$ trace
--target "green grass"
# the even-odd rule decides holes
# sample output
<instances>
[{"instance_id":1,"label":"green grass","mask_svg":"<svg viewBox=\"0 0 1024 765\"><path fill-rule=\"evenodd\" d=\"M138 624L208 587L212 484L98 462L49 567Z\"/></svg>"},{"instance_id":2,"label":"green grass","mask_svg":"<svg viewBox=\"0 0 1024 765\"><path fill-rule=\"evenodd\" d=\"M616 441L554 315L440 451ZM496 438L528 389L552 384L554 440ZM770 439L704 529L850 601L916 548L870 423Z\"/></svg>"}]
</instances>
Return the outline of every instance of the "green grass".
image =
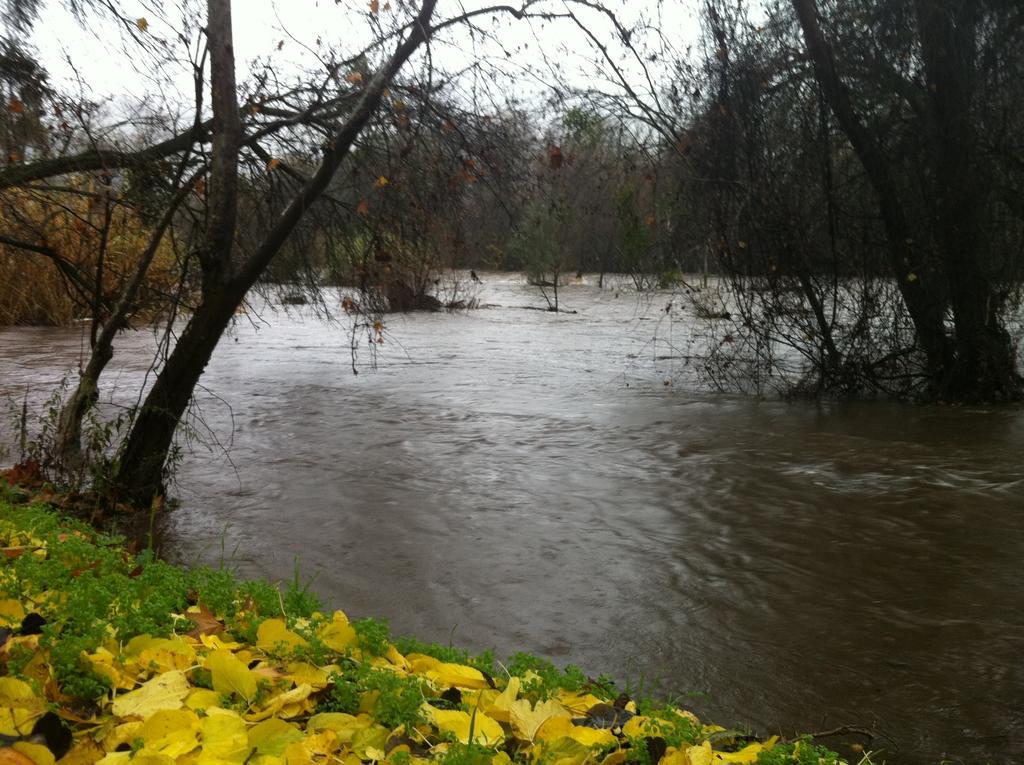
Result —
<instances>
[{"instance_id":1,"label":"green grass","mask_svg":"<svg viewBox=\"0 0 1024 765\"><path fill-rule=\"evenodd\" d=\"M348 662L341 672L332 675L333 686L328 695L317 707L317 712L341 712L356 715L364 705L372 706L374 717L388 727L393 728L403 724L410 728L424 721L421 707L426 698L422 682L416 677L402 677L390 671L374 669L363 663Z\"/></svg>"}]
</instances>

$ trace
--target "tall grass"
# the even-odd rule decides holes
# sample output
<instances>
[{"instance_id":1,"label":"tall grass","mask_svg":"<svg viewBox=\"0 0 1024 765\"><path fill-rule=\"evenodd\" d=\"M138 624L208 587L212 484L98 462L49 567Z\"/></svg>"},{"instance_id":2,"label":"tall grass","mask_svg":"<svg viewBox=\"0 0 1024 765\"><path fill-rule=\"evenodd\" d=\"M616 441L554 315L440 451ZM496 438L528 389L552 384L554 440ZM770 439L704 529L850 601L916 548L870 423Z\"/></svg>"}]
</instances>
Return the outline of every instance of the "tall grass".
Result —
<instances>
[{"instance_id":1,"label":"tall grass","mask_svg":"<svg viewBox=\"0 0 1024 765\"><path fill-rule=\"evenodd\" d=\"M0 241L0 325L64 325L92 317L96 307L114 303L123 284L131 275L138 258L148 243L151 232L131 204L121 199L114 188L84 177L66 181L60 189L22 188L0 192L0 236L29 246L18 246ZM178 269L166 236L137 302L136 311L153 313L175 286Z\"/></svg>"}]
</instances>

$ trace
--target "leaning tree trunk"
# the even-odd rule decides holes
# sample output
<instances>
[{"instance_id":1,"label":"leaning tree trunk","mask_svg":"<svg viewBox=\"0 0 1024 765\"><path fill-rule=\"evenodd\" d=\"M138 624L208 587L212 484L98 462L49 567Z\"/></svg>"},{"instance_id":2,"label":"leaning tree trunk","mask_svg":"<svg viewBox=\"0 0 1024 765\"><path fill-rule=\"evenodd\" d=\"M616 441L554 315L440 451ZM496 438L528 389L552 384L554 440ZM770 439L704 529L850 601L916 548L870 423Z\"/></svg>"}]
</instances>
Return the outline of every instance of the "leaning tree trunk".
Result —
<instances>
[{"instance_id":1,"label":"leaning tree trunk","mask_svg":"<svg viewBox=\"0 0 1024 765\"><path fill-rule=\"evenodd\" d=\"M116 484L133 504L144 507L155 495L163 493L163 469L172 444L175 430L189 403L192 393L229 321L252 283L242 284L232 273L238 203L238 165L242 134L236 87L231 10L231 0L207 0L207 37L209 42L211 103L213 123L208 202L204 241L197 253L202 272L200 302L137 414L121 457Z\"/></svg>"},{"instance_id":2,"label":"leaning tree trunk","mask_svg":"<svg viewBox=\"0 0 1024 765\"><path fill-rule=\"evenodd\" d=\"M164 494L164 468L177 427L187 408L195 388L217 345L245 294L245 288L238 286L230 286L224 290L209 290L195 311L157 378L134 422L120 460L117 482L125 499L137 507L145 507L156 495Z\"/></svg>"},{"instance_id":3,"label":"leaning tree trunk","mask_svg":"<svg viewBox=\"0 0 1024 765\"><path fill-rule=\"evenodd\" d=\"M208 0L214 135L210 190L210 216L207 228L207 244L199 254L203 272L201 300L143 404L129 434L115 482L122 496L138 507L144 507L163 491L164 469L178 423L185 412L193 392L222 335L249 289L255 284L306 212L325 190L350 149L380 103L393 77L430 33L429 22L438 0L425 0L414 23L387 63L373 76L353 110L323 149L323 159L317 170L289 202L255 251L243 258L234 245L234 229L237 206L237 168L239 141L234 77L229 0Z\"/></svg>"}]
</instances>

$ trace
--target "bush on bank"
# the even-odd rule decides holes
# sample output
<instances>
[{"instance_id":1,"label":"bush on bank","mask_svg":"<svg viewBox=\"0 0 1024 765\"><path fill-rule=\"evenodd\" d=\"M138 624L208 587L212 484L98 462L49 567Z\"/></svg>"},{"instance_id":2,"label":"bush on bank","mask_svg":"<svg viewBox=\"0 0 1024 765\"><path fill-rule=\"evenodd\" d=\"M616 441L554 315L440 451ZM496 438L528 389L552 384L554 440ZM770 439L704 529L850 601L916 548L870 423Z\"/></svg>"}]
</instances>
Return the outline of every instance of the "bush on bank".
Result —
<instances>
[{"instance_id":1,"label":"bush on bank","mask_svg":"<svg viewBox=\"0 0 1024 765\"><path fill-rule=\"evenodd\" d=\"M808 741L759 740L701 722L687 710L626 697L605 678L590 679L574 666L559 670L544 660L519 653L504 665L493 658L407 639L391 640L385 624L369 619L351 622L342 612L324 613L315 598L296 583L282 592L266 582L239 582L228 571L174 567L147 554L131 555L120 541L38 505L13 504L0 490L0 763L267 765L310 763L417 765L428 761L451 765L711 765L718 763L840 765L840 757Z\"/></svg>"}]
</instances>

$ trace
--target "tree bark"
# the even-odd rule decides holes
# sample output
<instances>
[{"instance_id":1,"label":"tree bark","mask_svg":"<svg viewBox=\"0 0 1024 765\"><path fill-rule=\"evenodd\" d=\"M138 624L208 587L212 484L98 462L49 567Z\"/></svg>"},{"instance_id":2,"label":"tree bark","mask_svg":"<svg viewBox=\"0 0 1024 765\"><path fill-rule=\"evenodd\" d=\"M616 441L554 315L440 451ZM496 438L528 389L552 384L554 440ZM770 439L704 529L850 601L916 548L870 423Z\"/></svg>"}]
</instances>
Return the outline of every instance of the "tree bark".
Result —
<instances>
[{"instance_id":1,"label":"tree bark","mask_svg":"<svg viewBox=\"0 0 1024 765\"><path fill-rule=\"evenodd\" d=\"M66 471L74 471L82 466L81 434L84 417L98 400L98 381L103 370L114 354L110 343L93 349L85 369L81 372L75 390L62 406L58 420L56 439L56 452L61 468Z\"/></svg>"},{"instance_id":2,"label":"tree bark","mask_svg":"<svg viewBox=\"0 0 1024 765\"><path fill-rule=\"evenodd\" d=\"M156 379L133 423L120 460L116 483L121 497L137 507L149 506L154 497L164 493L164 469L177 427L187 408L194 389L206 367L221 336L226 329L246 291L236 287L228 290L207 290Z\"/></svg>"}]
</instances>

